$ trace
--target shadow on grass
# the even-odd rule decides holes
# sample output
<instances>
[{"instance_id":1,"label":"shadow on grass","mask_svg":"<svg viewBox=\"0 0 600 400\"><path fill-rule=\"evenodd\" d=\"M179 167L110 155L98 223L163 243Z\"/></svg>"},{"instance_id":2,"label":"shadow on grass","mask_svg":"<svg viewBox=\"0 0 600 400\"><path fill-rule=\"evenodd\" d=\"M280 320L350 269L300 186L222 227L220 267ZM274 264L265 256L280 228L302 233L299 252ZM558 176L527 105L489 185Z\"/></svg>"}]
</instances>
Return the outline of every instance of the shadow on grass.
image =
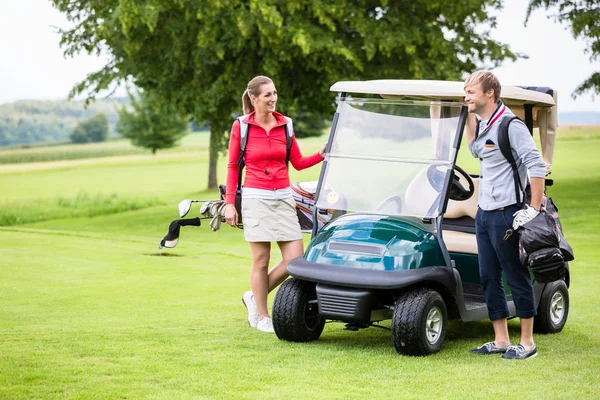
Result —
<instances>
[{"instance_id":1,"label":"shadow on grass","mask_svg":"<svg viewBox=\"0 0 600 400\"><path fill-rule=\"evenodd\" d=\"M171 253L167 253L160 252L156 253L142 253L142 255L148 256L167 257L183 257L185 256L181 254Z\"/></svg>"},{"instance_id":2,"label":"shadow on grass","mask_svg":"<svg viewBox=\"0 0 600 400\"><path fill-rule=\"evenodd\" d=\"M372 327L353 332L344 329L344 323L332 322L326 323L326 329L318 340L318 345L323 347L323 349L344 349L344 351L362 351L369 349L376 351L387 351L392 345L391 331L384 329ZM447 349L467 347L472 347L471 342L482 343L493 340L493 330L491 322L488 320L469 322L454 320L448 322L446 334L443 347ZM517 318L507 324L511 336L518 336L520 333L520 326ZM390 327L390 321L384 321L378 324L388 328Z\"/></svg>"}]
</instances>

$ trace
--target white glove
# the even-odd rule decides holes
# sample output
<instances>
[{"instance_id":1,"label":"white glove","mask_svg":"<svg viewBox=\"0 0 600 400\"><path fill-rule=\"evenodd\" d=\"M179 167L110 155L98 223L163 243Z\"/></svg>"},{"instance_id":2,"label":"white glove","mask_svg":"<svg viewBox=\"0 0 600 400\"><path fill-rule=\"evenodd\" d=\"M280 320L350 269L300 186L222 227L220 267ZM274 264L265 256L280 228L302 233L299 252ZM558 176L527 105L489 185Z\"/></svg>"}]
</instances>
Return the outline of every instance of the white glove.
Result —
<instances>
[{"instance_id":1,"label":"white glove","mask_svg":"<svg viewBox=\"0 0 600 400\"><path fill-rule=\"evenodd\" d=\"M513 214L514 218L512 226L515 231L536 217L539 213L539 211L532 207L528 205L527 208L520 210Z\"/></svg>"}]
</instances>

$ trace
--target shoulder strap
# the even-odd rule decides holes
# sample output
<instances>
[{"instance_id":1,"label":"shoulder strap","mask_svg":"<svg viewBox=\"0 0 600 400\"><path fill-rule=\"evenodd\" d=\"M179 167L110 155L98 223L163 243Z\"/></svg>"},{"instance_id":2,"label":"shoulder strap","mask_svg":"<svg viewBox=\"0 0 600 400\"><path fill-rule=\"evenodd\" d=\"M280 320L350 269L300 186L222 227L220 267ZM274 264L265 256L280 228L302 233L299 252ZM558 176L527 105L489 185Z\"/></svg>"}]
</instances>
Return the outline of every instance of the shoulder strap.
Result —
<instances>
[{"instance_id":1,"label":"shoulder strap","mask_svg":"<svg viewBox=\"0 0 600 400\"><path fill-rule=\"evenodd\" d=\"M523 190L522 191L521 183L518 172L518 169L511 150L508 129L511 122L516 119L520 119L516 116L503 118L498 128L498 140L500 149L503 155L510 164L512 169L515 188L516 201L517 205L521 203L521 198L520 194Z\"/></svg>"},{"instance_id":2,"label":"shoulder strap","mask_svg":"<svg viewBox=\"0 0 600 400\"><path fill-rule=\"evenodd\" d=\"M248 115L244 115L237 118L239 122L240 128L240 148L238 160L238 181L236 191L236 193L241 193L242 181L242 173L245 166L245 162L244 157L248 138L249 124L243 121Z\"/></svg>"},{"instance_id":3,"label":"shoulder strap","mask_svg":"<svg viewBox=\"0 0 600 400\"><path fill-rule=\"evenodd\" d=\"M286 138L286 164L289 168L289 163L291 150L293 139L294 132L293 129L293 123L292 118L288 117L285 117L286 121L287 121L285 126Z\"/></svg>"}]
</instances>

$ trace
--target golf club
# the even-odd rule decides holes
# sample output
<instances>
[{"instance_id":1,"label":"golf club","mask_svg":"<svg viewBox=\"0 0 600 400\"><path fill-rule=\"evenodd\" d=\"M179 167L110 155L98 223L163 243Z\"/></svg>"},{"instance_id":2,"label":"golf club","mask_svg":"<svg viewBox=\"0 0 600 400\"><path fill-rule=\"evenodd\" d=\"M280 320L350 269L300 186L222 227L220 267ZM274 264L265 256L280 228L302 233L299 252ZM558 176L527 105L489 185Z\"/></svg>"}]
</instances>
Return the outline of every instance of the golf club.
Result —
<instances>
[{"instance_id":1,"label":"golf club","mask_svg":"<svg viewBox=\"0 0 600 400\"><path fill-rule=\"evenodd\" d=\"M191 207L191 204L197 202L202 202L206 203L209 202L213 202L216 200L194 200L186 199L181 201L178 205L178 209L180 218L182 218L186 216L189 211ZM217 200L215 201L219 201L221 200Z\"/></svg>"},{"instance_id":2,"label":"golf club","mask_svg":"<svg viewBox=\"0 0 600 400\"><path fill-rule=\"evenodd\" d=\"M217 213L210 222L210 228L212 231L216 231L220 229L221 221L220 217Z\"/></svg>"}]
</instances>

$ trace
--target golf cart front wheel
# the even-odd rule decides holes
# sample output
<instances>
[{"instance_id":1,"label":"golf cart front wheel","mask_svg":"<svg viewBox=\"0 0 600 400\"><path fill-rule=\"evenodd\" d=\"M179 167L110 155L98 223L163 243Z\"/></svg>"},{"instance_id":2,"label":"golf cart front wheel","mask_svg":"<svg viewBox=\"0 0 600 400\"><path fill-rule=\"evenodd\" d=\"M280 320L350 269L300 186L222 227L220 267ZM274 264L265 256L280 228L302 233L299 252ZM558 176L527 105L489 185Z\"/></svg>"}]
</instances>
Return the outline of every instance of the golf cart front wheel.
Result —
<instances>
[{"instance_id":1,"label":"golf cart front wheel","mask_svg":"<svg viewBox=\"0 0 600 400\"><path fill-rule=\"evenodd\" d=\"M323 330L325 321L319 314L315 287L314 283L307 282L292 278L283 282L276 295L273 304L273 325L276 334L279 339L296 342L304 342L317 340L320 336Z\"/></svg>"},{"instance_id":2,"label":"golf cart front wheel","mask_svg":"<svg viewBox=\"0 0 600 400\"><path fill-rule=\"evenodd\" d=\"M441 347L445 337L447 322L447 310L443 299L437 291L430 289L419 289L403 293L397 300L393 316L392 329L392 338L395 349L402 354L416 356L423 356L437 352Z\"/></svg>"},{"instance_id":3,"label":"golf cart front wheel","mask_svg":"<svg viewBox=\"0 0 600 400\"><path fill-rule=\"evenodd\" d=\"M547 284L543 291L537 313L537 315L534 319L534 331L538 333L556 333L561 331L566 323L569 310L569 297L567 285L563 280L558 280Z\"/></svg>"}]
</instances>

